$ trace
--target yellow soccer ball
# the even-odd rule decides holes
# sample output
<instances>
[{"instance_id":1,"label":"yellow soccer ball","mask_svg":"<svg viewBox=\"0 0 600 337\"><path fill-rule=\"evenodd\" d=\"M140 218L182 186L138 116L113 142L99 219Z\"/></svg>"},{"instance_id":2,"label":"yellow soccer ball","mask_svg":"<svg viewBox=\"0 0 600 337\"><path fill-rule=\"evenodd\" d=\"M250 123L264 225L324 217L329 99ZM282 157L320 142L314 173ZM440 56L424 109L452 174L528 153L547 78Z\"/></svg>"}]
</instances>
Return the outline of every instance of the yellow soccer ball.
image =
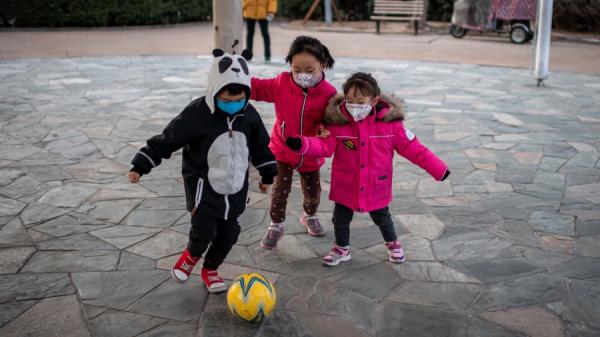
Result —
<instances>
[{"instance_id":1,"label":"yellow soccer ball","mask_svg":"<svg viewBox=\"0 0 600 337\"><path fill-rule=\"evenodd\" d=\"M258 322L270 315L276 303L276 292L274 287L267 278L258 273L241 274L229 288L227 295L227 303L230 311L244 320L250 322Z\"/></svg>"}]
</instances>

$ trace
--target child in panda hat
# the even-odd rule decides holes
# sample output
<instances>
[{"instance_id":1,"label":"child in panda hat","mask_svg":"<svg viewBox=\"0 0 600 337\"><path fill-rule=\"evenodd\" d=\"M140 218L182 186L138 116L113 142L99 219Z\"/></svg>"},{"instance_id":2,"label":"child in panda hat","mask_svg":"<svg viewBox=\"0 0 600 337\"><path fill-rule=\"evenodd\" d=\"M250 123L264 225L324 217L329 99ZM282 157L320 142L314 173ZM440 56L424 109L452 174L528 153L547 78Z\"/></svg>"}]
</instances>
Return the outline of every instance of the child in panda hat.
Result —
<instances>
[{"instance_id":1,"label":"child in panda hat","mask_svg":"<svg viewBox=\"0 0 600 337\"><path fill-rule=\"evenodd\" d=\"M188 245L172 269L172 275L177 282L185 282L200 259L205 252L201 275L209 292L224 292L228 287L219 276L217 270L237 240L240 232L239 215L245 210L248 188L248 167L250 161L261 174L261 184L271 184L277 173L276 161L268 147L269 136L257 111L249 102L251 87L247 62L251 57L251 52L245 51L240 55L226 53L216 48L213 52L215 59L208 75L207 95L193 101L167 125L162 134L151 137L135 156L128 176L131 183L137 183L143 174L147 174L178 149L183 148L182 169L188 211L191 211L191 226Z\"/></svg>"}]
</instances>

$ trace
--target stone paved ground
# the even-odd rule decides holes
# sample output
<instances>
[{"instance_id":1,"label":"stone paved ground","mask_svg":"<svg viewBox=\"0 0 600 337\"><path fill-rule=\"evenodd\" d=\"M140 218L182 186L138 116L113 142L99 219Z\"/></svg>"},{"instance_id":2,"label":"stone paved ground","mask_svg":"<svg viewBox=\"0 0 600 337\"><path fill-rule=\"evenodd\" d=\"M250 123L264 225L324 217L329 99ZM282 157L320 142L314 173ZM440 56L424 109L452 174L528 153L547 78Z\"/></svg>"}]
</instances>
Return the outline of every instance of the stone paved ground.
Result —
<instances>
[{"instance_id":1,"label":"stone paved ground","mask_svg":"<svg viewBox=\"0 0 600 337\"><path fill-rule=\"evenodd\" d=\"M119 57L5 61L0 62L0 274L0 335L5 336L440 336L598 336L600 332L600 106L600 77L554 73L545 88L536 88L528 72L513 69L400 61L341 59L330 77L338 87L353 70L371 71L385 89L405 98L410 112L407 125L450 164L453 174L448 182L437 183L401 158L396 159L393 212L409 260L403 265L388 264L378 231L365 216L358 216L352 226L353 262L327 269L318 262L332 242L331 204L324 195L320 211L328 232L326 238L307 237L298 223L301 195L297 181L292 194L286 235L279 252L263 251L257 244L267 223L268 198L252 185L250 206L242 218L243 233L221 271L230 279L243 272L257 269L275 281L279 296L276 314L261 325L248 325L233 318L225 311L225 295L208 295L196 276L184 286L170 281L168 269L185 244L189 226L182 196L179 153L135 186L124 179L129 161L144 140L157 132L194 97L202 91L210 58L186 56ZM283 66L253 64L253 71L261 76L275 75ZM258 104L267 125L273 124L273 109L268 105ZM325 191L329 180L329 161L322 171Z\"/></svg>"}]
</instances>

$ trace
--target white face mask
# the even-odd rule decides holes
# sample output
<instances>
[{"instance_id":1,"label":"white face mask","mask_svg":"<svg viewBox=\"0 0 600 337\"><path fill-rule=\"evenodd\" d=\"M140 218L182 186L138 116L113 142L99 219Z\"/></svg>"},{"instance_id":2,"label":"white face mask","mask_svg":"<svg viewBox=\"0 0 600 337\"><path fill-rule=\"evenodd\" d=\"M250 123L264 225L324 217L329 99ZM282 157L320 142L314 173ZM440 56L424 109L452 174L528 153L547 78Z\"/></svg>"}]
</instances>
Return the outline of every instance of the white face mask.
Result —
<instances>
[{"instance_id":1,"label":"white face mask","mask_svg":"<svg viewBox=\"0 0 600 337\"><path fill-rule=\"evenodd\" d=\"M315 86L316 85L320 82L322 77L322 73L317 74L319 75L315 75L308 73L294 73L294 81L301 87L307 89L305 88L310 88Z\"/></svg>"},{"instance_id":2,"label":"white face mask","mask_svg":"<svg viewBox=\"0 0 600 337\"><path fill-rule=\"evenodd\" d=\"M358 121L362 120L368 116L371 111L373 107L369 104L359 104L345 103L345 106L347 110L352 116L354 120L358 122Z\"/></svg>"}]
</instances>

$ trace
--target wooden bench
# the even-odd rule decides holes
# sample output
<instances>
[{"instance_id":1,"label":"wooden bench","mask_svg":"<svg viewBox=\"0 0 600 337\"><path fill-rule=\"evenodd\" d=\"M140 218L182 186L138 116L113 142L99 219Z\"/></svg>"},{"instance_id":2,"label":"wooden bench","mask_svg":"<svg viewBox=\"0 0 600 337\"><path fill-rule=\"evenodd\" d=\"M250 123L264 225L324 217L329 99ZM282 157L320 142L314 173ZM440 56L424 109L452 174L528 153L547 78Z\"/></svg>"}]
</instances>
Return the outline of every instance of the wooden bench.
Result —
<instances>
[{"instance_id":1,"label":"wooden bench","mask_svg":"<svg viewBox=\"0 0 600 337\"><path fill-rule=\"evenodd\" d=\"M425 6L424 1L426 0L374 0L374 6L373 15L371 16L371 20L376 21L376 33L379 34L381 33L380 25L381 21L413 22L415 35L418 35L419 25L419 21L422 19Z\"/></svg>"}]
</instances>

